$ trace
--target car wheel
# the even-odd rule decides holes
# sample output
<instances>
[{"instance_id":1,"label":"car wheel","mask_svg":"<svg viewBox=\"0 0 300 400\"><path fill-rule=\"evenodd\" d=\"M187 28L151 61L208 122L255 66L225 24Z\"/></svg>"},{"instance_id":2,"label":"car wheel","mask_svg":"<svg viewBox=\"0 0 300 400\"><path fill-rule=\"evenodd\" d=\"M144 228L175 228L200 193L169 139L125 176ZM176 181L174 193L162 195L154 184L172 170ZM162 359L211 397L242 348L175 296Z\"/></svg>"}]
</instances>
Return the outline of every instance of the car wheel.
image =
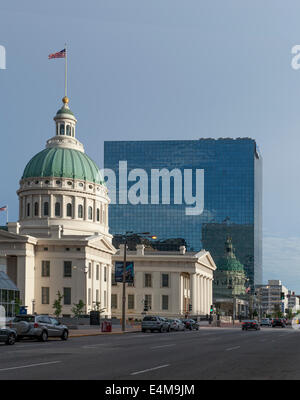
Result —
<instances>
[{"instance_id":1,"label":"car wheel","mask_svg":"<svg viewBox=\"0 0 300 400\"><path fill-rule=\"evenodd\" d=\"M7 344L5 345L14 345L16 340L15 334L14 333L10 333L5 343Z\"/></svg>"},{"instance_id":2,"label":"car wheel","mask_svg":"<svg viewBox=\"0 0 300 400\"><path fill-rule=\"evenodd\" d=\"M46 331L43 331L40 336L39 339L39 341L46 342L48 339L48 335Z\"/></svg>"},{"instance_id":3,"label":"car wheel","mask_svg":"<svg viewBox=\"0 0 300 400\"><path fill-rule=\"evenodd\" d=\"M163 326L160 328L160 332L163 333L165 330Z\"/></svg>"},{"instance_id":4,"label":"car wheel","mask_svg":"<svg viewBox=\"0 0 300 400\"><path fill-rule=\"evenodd\" d=\"M64 330L62 335L61 338L64 342L65 341L68 339L68 331L66 330Z\"/></svg>"}]
</instances>

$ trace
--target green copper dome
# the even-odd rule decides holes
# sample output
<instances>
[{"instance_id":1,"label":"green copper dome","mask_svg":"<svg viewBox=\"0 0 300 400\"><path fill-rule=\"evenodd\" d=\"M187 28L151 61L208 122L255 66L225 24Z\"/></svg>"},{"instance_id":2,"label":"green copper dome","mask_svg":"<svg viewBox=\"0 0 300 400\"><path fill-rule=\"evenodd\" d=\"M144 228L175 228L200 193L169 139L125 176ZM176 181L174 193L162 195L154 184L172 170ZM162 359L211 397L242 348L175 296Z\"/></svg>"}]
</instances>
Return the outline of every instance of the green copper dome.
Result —
<instances>
[{"instance_id":1,"label":"green copper dome","mask_svg":"<svg viewBox=\"0 0 300 400\"><path fill-rule=\"evenodd\" d=\"M73 149L54 147L52 148L47 148L34 156L29 162L25 168L22 179L37 177L62 177L82 180L99 184L103 183L99 169L95 163L83 152Z\"/></svg>"}]
</instances>

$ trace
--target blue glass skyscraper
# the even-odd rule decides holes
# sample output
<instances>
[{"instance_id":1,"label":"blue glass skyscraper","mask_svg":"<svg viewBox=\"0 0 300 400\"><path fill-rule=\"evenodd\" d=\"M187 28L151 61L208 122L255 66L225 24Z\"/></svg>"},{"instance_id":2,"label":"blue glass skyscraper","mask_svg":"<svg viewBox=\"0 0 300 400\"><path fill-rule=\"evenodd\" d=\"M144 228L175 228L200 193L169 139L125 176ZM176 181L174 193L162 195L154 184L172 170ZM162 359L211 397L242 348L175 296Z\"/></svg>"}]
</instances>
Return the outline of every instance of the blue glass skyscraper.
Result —
<instances>
[{"instance_id":1,"label":"blue glass skyscraper","mask_svg":"<svg viewBox=\"0 0 300 400\"><path fill-rule=\"evenodd\" d=\"M104 168L116 172L115 191L111 189L109 195L113 199L109 213L109 224L111 233L115 235L130 231L139 232L148 231L163 239L181 239L190 251L209 250L216 261L223 256L226 237L230 236L238 259L243 265L252 285L262 283L262 159L255 141L249 138L225 139L180 140L168 141L106 141L104 151ZM164 182L161 172L171 171ZM170 191L166 190L169 178ZM158 175L158 181L152 182Z\"/></svg>"}]
</instances>

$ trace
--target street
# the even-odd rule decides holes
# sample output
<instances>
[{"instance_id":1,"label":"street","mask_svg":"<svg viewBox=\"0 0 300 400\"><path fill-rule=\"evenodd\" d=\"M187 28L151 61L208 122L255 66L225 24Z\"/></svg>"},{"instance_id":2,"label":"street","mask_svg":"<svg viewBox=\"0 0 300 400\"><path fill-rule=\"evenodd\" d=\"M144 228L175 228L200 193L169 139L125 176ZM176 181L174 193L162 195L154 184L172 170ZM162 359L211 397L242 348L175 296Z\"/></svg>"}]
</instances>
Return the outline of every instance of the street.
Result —
<instances>
[{"instance_id":1,"label":"street","mask_svg":"<svg viewBox=\"0 0 300 400\"><path fill-rule=\"evenodd\" d=\"M290 328L263 328L259 331L243 331L237 328L214 328L206 327L196 331L161 333L131 333L120 335L112 335L72 338L65 342L58 340L50 340L46 343L23 340L12 346L0 345L0 379L70 379L74 380L85 379L108 380L166 380L193 379L197 380L214 379L300 379L300 332Z\"/></svg>"}]
</instances>

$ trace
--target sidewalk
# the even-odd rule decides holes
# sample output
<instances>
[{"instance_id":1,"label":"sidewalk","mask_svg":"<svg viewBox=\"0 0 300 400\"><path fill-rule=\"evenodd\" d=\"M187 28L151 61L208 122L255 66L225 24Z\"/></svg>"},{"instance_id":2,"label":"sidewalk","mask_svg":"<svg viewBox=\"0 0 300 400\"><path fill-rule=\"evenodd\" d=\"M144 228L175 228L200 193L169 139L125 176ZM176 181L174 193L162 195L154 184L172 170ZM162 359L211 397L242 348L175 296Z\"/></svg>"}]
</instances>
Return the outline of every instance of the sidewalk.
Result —
<instances>
[{"instance_id":1,"label":"sidewalk","mask_svg":"<svg viewBox=\"0 0 300 400\"><path fill-rule=\"evenodd\" d=\"M84 327L81 329L70 329L69 332L69 338L76 337L93 336L106 335L121 334L139 332L141 331L141 327L138 325L130 326L126 325L126 331L122 332L121 326L117 325L113 325L112 328L112 332L101 332L101 327L96 326L90 327Z\"/></svg>"}]
</instances>

